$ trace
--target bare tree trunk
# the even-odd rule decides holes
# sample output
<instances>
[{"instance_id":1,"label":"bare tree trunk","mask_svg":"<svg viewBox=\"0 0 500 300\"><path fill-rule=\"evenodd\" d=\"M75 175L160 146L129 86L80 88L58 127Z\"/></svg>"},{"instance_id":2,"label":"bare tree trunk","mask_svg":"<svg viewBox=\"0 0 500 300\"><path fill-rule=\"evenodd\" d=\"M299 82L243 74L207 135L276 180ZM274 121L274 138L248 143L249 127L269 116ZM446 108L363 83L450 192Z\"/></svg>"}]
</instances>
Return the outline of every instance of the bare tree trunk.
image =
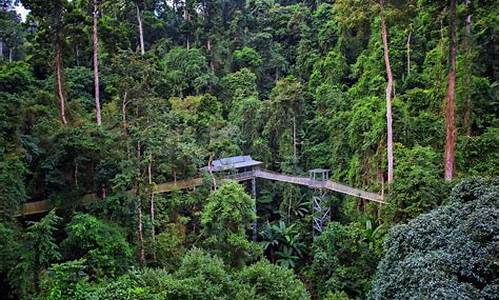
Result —
<instances>
[{"instance_id":1,"label":"bare tree trunk","mask_svg":"<svg viewBox=\"0 0 500 300\"><path fill-rule=\"evenodd\" d=\"M297 160L297 147L296 130L296 119L294 115L292 119L293 123L293 148L294 162L294 166L296 166Z\"/></svg>"},{"instance_id":2,"label":"bare tree trunk","mask_svg":"<svg viewBox=\"0 0 500 300\"><path fill-rule=\"evenodd\" d=\"M187 1L184 1L184 4L183 17L185 21L189 21L190 19L190 18L187 6ZM186 34L186 48L189 49L190 49L190 41L189 34Z\"/></svg>"},{"instance_id":3,"label":"bare tree trunk","mask_svg":"<svg viewBox=\"0 0 500 300\"><path fill-rule=\"evenodd\" d=\"M100 109L99 88L99 80L98 57L98 38L97 31L98 9L98 0L93 0L93 52L94 74L95 93L96 115L96 119L97 125L101 126L101 113Z\"/></svg>"},{"instance_id":4,"label":"bare tree trunk","mask_svg":"<svg viewBox=\"0 0 500 300\"><path fill-rule=\"evenodd\" d=\"M62 46L59 37L55 43L55 81L56 89L60 102L60 116L62 121L66 126L67 122L65 115L65 101L63 89L62 84L62 71L63 73L62 66Z\"/></svg>"},{"instance_id":5,"label":"bare tree trunk","mask_svg":"<svg viewBox=\"0 0 500 300\"><path fill-rule=\"evenodd\" d=\"M207 51L210 56L210 66L212 71L215 72L215 68L214 61L212 53L212 47L211 38L208 38L207 41Z\"/></svg>"},{"instance_id":6,"label":"bare tree trunk","mask_svg":"<svg viewBox=\"0 0 500 300\"><path fill-rule=\"evenodd\" d=\"M472 135L471 128L471 112L472 108L471 97L471 85L472 67L472 63L471 34L471 21L470 0L465 0L466 9L465 28L465 32L463 42L464 51L465 55L464 64L465 72L463 72L464 76L463 90L464 104L464 108L463 123L465 135L470 136Z\"/></svg>"},{"instance_id":7,"label":"bare tree trunk","mask_svg":"<svg viewBox=\"0 0 500 300\"><path fill-rule=\"evenodd\" d=\"M0 61L3 61L3 41L0 37Z\"/></svg>"},{"instance_id":8,"label":"bare tree trunk","mask_svg":"<svg viewBox=\"0 0 500 300\"><path fill-rule=\"evenodd\" d=\"M456 33L456 0L450 0L450 22L449 26L450 44L448 80L448 84L446 98L445 118L446 128L446 139L444 160L445 168L445 180L451 181L454 175L455 159L456 130L455 123L455 112L456 108L455 99L456 71L456 46L457 42Z\"/></svg>"},{"instance_id":9,"label":"bare tree trunk","mask_svg":"<svg viewBox=\"0 0 500 300\"><path fill-rule=\"evenodd\" d=\"M78 45L75 45L75 62L78 67L80 65L79 60L79 49Z\"/></svg>"},{"instance_id":10,"label":"bare tree trunk","mask_svg":"<svg viewBox=\"0 0 500 300\"><path fill-rule=\"evenodd\" d=\"M386 103L387 135L387 149L388 171L387 179L389 186L393 181L393 168L394 164L393 151L393 143L392 120L392 104L393 82L393 76L389 56L388 35L385 22L384 13L384 0L379 0L381 12L381 28L383 44L384 52L384 59L386 70L387 76L386 99Z\"/></svg>"},{"instance_id":11,"label":"bare tree trunk","mask_svg":"<svg viewBox=\"0 0 500 300\"><path fill-rule=\"evenodd\" d=\"M408 78L410 76L411 66L411 55L410 57L411 51L411 43L410 45L411 40L411 36L412 32L410 31L408 35L406 46L407 46L407 74Z\"/></svg>"},{"instance_id":12,"label":"bare tree trunk","mask_svg":"<svg viewBox=\"0 0 500 300\"><path fill-rule=\"evenodd\" d=\"M138 216L138 235L139 249L140 261L143 266L145 263L145 255L144 246L143 235L142 216L142 207L140 198L138 198L137 212Z\"/></svg>"},{"instance_id":13,"label":"bare tree trunk","mask_svg":"<svg viewBox=\"0 0 500 300\"><path fill-rule=\"evenodd\" d=\"M252 177L251 184L251 190L253 201L253 208L255 215L254 219L252 223L252 239L255 243L257 240L257 208L256 189L256 178L254 177Z\"/></svg>"},{"instance_id":14,"label":"bare tree trunk","mask_svg":"<svg viewBox=\"0 0 500 300\"><path fill-rule=\"evenodd\" d=\"M144 55L145 53L144 41L143 30L142 16L138 3L136 3L137 15L139 31L139 37L140 43L141 55Z\"/></svg>"},{"instance_id":15,"label":"bare tree trunk","mask_svg":"<svg viewBox=\"0 0 500 300\"><path fill-rule=\"evenodd\" d=\"M150 200L150 213L151 229L152 243L153 249L152 254L155 261L156 259L155 236L155 223L154 225L155 219L155 208L154 197L154 193L152 189L152 157L150 154L150 160L148 166L148 178L149 188L151 189Z\"/></svg>"},{"instance_id":16,"label":"bare tree trunk","mask_svg":"<svg viewBox=\"0 0 500 300\"><path fill-rule=\"evenodd\" d=\"M213 191L217 190L217 184L216 179L213 174L212 168L213 154L210 154L208 160L208 166L207 164L208 171L212 180L212 187Z\"/></svg>"},{"instance_id":17,"label":"bare tree trunk","mask_svg":"<svg viewBox=\"0 0 500 300\"><path fill-rule=\"evenodd\" d=\"M126 111L127 106L129 102L127 100L127 91L126 93L125 91L124 96L122 103L122 121L123 133L125 137L126 140L127 156L130 159L131 152L130 145L128 141L128 125Z\"/></svg>"},{"instance_id":18,"label":"bare tree trunk","mask_svg":"<svg viewBox=\"0 0 500 300\"><path fill-rule=\"evenodd\" d=\"M13 59L13 49L11 46L9 49L9 63L12 63Z\"/></svg>"},{"instance_id":19,"label":"bare tree trunk","mask_svg":"<svg viewBox=\"0 0 500 300\"><path fill-rule=\"evenodd\" d=\"M78 163L75 158L74 161L74 178L75 188L78 189Z\"/></svg>"}]
</instances>

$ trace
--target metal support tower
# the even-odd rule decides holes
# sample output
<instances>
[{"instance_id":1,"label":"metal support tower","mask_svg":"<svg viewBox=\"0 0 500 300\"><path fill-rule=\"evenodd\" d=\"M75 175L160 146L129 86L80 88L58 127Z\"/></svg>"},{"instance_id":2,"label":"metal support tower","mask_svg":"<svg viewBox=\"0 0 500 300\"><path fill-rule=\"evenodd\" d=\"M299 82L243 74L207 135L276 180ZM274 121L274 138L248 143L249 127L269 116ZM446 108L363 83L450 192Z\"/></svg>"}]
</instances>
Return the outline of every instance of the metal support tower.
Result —
<instances>
[{"instance_id":1,"label":"metal support tower","mask_svg":"<svg viewBox=\"0 0 500 300\"><path fill-rule=\"evenodd\" d=\"M331 216L331 209L329 203L328 204L327 190L323 188L319 188L314 191L312 205L313 227L313 234L318 233L319 235L322 231L326 222L330 220ZM311 181L315 181L326 182L329 177L329 169L313 169L309 171L309 176Z\"/></svg>"}]
</instances>

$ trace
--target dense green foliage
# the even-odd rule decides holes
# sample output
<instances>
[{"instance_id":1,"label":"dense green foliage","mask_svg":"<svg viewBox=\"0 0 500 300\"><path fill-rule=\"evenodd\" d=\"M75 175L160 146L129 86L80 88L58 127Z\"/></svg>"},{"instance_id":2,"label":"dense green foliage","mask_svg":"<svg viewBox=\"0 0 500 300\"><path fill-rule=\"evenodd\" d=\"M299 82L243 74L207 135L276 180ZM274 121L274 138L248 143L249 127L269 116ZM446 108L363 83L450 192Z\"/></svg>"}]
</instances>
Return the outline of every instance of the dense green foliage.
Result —
<instances>
[{"instance_id":1,"label":"dense green foliage","mask_svg":"<svg viewBox=\"0 0 500 300\"><path fill-rule=\"evenodd\" d=\"M258 251L257 247L247 240L245 230L250 228L251 221L256 218L254 210L254 201L236 181L230 181L224 183L220 188L212 193L206 201L201 217L201 223L204 229L205 247L219 256L229 263L235 265L240 265L246 261L250 260L254 252Z\"/></svg>"},{"instance_id":2,"label":"dense green foliage","mask_svg":"<svg viewBox=\"0 0 500 300\"><path fill-rule=\"evenodd\" d=\"M498 182L491 183L484 180L472 179L461 183L454 188L447 204L426 214L421 215L407 224L394 227L390 232L384 245L385 253L379 265L371 297L375 299L402 299L416 295L430 299L496 299L498 295L498 201ZM412 272L406 272L410 267Z\"/></svg>"},{"instance_id":3,"label":"dense green foliage","mask_svg":"<svg viewBox=\"0 0 500 300\"><path fill-rule=\"evenodd\" d=\"M304 299L496 298L498 281L498 213L491 180L498 177L498 0L457 1L456 140L454 181L444 181L445 107L450 59L451 1L277 0L119 0L0 0L0 297L19 299ZM223 181L217 174L199 171L212 160L237 155L250 155L270 171L303 176L312 168L329 168L331 180L384 195L384 206L330 191L325 198L331 209L331 221L320 234L312 232L312 198L317 191L301 186L258 179L254 199L250 182ZM388 185L386 101L387 73L384 60L383 23L388 31L388 53L394 79L392 106L394 153L394 182ZM26 208L36 209L40 204L58 209L22 216ZM16 4L29 10L25 20L16 15ZM173 181L181 187L167 193L154 192L170 186ZM96 87L103 124L97 125ZM97 49L92 43L96 29Z\"/></svg>"}]
</instances>

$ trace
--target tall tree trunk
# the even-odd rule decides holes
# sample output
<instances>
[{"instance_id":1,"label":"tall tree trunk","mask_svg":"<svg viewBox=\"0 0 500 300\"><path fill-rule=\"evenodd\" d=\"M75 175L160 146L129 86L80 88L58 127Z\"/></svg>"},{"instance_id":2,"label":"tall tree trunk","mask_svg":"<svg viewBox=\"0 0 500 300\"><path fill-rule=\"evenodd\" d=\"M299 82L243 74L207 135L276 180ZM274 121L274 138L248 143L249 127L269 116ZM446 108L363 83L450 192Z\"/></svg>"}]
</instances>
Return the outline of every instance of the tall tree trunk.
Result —
<instances>
[{"instance_id":1,"label":"tall tree trunk","mask_svg":"<svg viewBox=\"0 0 500 300\"><path fill-rule=\"evenodd\" d=\"M256 190L256 179L254 176L251 181L251 192L253 200L253 209L255 214L254 219L252 223L252 239L255 243L257 240L257 233L258 235L257 228L257 209Z\"/></svg>"},{"instance_id":2,"label":"tall tree trunk","mask_svg":"<svg viewBox=\"0 0 500 300\"><path fill-rule=\"evenodd\" d=\"M63 71L62 62L62 43L58 37L54 44L55 50L55 79L56 91L58 95L60 103L60 116L62 121L66 126L67 122L65 115L65 100L64 93L62 85L62 75Z\"/></svg>"},{"instance_id":3,"label":"tall tree trunk","mask_svg":"<svg viewBox=\"0 0 500 300\"><path fill-rule=\"evenodd\" d=\"M471 78L473 70L472 69L472 50L471 45L472 41L471 32L471 21L470 0L465 0L466 9L465 26L465 32L463 42L464 54L464 67L465 71L463 72L464 76L463 89L464 108L463 117L464 131L466 136L471 136L472 132L471 127L471 112L472 108L471 97Z\"/></svg>"},{"instance_id":4,"label":"tall tree trunk","mask_svg":"<svg viewBox=\"0 0 500 300\"><path fill-rule=\"evenodd\" d=\"M79 56L79 49L78 45L75 45L75 62L78 67L80 65Z\"/></svg>"},{"instance_id":5,"label":"tall tree trunk","mask_svg":"<svg viewBox=\"0 0 500 300\"><path fill-rule=\"evenodd\" d=\"M98 37L97 32L98 10L98 0L93 0L93 52L94 74L95 95L96 115L96 119L97 125L101 126L101 113L100 109L99 88L99 80L98 57Z\"/></svg>"},{"instance_id":6,"label":"tall tree trunk","mask_svg":"<svg viewBox=\"0 0 500 300\"><path fill-rule=\"evenodd\" d=\"M0 37L0 61L3 61L3 41Z\"/></svg>"},{"instance_id":7,"label":"tall tree trunk","mask_svg":"<svg viewBox=\"0 0 500 300\"><path fill-rule=\"evenodd\" d=\"M190 19L190 18L187 5L187 1L184 1L184 5L183 16L185 22L189 21ZM190 40L189 33L187 33L186 36L186 48L189 49L190 49Z\"/></svg>"},{"instance_id":8,"label":"tall tree trunk","mask_svg":"<svg viewBox=\"0 0 500 300\"><path fill-rule=\"evenodd\" d=\"M297 157L297 139L296 132L297 134L296 124L296 120L295 116L292 117L293 129L293 151L294 163L294 167L295 169L298 160Z\"/></svg>"},{"instance_id":9,"label":"tall tree trunk","mask_svg":"<svg viewBox=\"0 0 500 300\"><path fill-rule=\"evenodd\" d=\"M78 163L76 159L74 159L74 177L75 189L78 190Z\"/></svg>"},{"instance_id":10,"label":"tall tree trunk","mask_svg":"<svg viewBox=\"0 0 500 300\"><path fill-rule=\"evenodd\" d=\"M213 153L209 154L208 163L208 171L212 180L212 189L213 191L217 190L217 182L215 176L213 174L212 167L213 157Z\"/></svg>"},{"instance_id":11,"label":"tall tree trunk","mask_svg":"<svg viewBox=\"0 0 500 300\"><path fill-rule=\"evenodd\" d=\"M451 181L454 175L455 159L456 130L455 123L455 112L456 108L455 99L456 71L456 47L457 43L456 32L456 0L450 0L449 17L450 17L449 26L450 42L448 82L446 97L445 117L446 129L446 137L444 161L445 167L445 180Z\"/></svg>"},{"instance_id":12,"label":"tall tree trunk","mask_svg":"<svg viewBox=\"0 0 500 300\"><path fill-rule=\"evenodd\" d=\"M212 71L215 72L214 56L212 54L212 42L210 36L207 40L207 51L210 57L210 66Z\"/></svg>"},{"instance_id":13,"label":"tall tree trunk","mask_svg":"<svg viewBox=\"0 0 500 300\"><path fill-rule=\"evenodd\" d=\"M150 212L151 230L152 244L153 250L152 248L152 253L154 260L156 260L156 256L155 237L155 210L154 193L152 189L152 157L150 154L150 160L148 166L148 180L149 188L151 189L150 200Z\"/></svg>"},{"instance_id":14,"label":"tall tree trunk","mask_svg":"<svg viewBox=\"0 0 500 300\"><path fill-rule=\"evenodd\" d=\"M142 14L140 10L139 5L140 4L136 3L137 15L139 31L139 39L140 43L141 55L144 55L145 53L144 40L143 31Z\"/></svg>"},{"instance_id":15,"label":"tall tree trunk","mask_svg":"<svg viewBox=\"0 0 500 300\"><path fill-rule=\"evenodd\" d=\"M12 63L13 61L13 48L11 47L9 47L9 63Z\"/></svg>"},{"instance_id":16,"label":"tall tree trunk","mask_svg":"<svg viewBox=\"0 0 500 300\"><path fill-rule=\"evenodd\" d=\"M142 199L138 198L137 210L138 220L138 233L137 231L138 236L139 248L139 253L141 265L145 265L145 255L144 246L143 235L142 216L142 209L141 200Z\"/></svg>"},{"instance_id":17,"label":"tall tree trunk","mask_svg":"<svg viewBox=\"0 0 500 300\"><path fill-rule=\"evenodd\" d=\"M388 168L387 181L389 185L393 182L393 170L394 166L393 149L393 143L392 120L392 104L393 82L393 77L392 70L390 62L389 54L388 39L388 35L385 22L384 13L384 0L379 1L380 6L381 28L383 44L384 54L384 59L386 70L387 76L386 99L386 109L387 131L387 152Z\"/></svg>"},{"instance_id":18,"label":"tall tree trunk","mask_svg":"<svg viewBox=\"0 0 500 300\"><path fill-rule=\"evenodd\" d=\"M128 124L126 110L127 112L127 106L129 102L127 101L127 97L128 93L126 92L125 91L124 95L121 108L122 112L122 124L123 132L125 139L128 160L131 156L131 151L130 144L128 140Z\"/></svg>"},{"instance_id":19,"label":"tall tree trunk","mask_svg":"<svg viewBox=\"0 0 500 300\"><path fill-rule=\"evenodd\" d=\"M410 45L411 40L411 36L412 32L410 31L408 35L406 46L407 46L407 74L408 78L410 76L411 66L411 55L410 57L411 51L411 43Z\"/></svg>"}]
</instances>

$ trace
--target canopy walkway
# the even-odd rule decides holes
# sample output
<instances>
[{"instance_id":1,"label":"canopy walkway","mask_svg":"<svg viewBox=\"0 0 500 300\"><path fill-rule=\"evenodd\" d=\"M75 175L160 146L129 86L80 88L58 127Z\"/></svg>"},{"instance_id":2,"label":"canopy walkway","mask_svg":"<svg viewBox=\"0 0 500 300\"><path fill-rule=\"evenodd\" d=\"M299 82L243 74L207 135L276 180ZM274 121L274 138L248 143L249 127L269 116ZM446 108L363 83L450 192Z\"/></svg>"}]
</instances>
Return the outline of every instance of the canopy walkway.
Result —
<instances>
[{"instance_id":1,"label":"canopy walkway","mask_svg":"<svg viewBox=\"0 0 500 300\"><path fill-rule=\"evenodd\" d=\"M283 174L275 172L261 169L255 171L255 177L260 178L271 180L284 182L306 186L317 189L325 189L356 197L367 200L379 203L385 203L382 196L378 194L364 191L359 189L354 188L329 180L314 180L308 177L296 176Z\"/></svg>"},{"instance_id":2,"label":"canopy walkway","mask_svg":"<svg viewBox=\"0 0 500 300\"><path fill-rule=\"evenodd\" d=\"M254 178L258 178L306 186L313 189L323 189L333 191L378 203L385 204L383 197L378 194L350 187L346 185L329 180L315 180L308 177L284 174L263 169L253 169L253 170L232 174L221 175L222 179L232 179L238 181L245 181ZM154 193L165 193L173 191L193 188L202 185L202 178L189 178L191 179L180 180L158 184ZM42 213L50 210L54 207L47 199L41 201L29 202L24 204L22 210L19 215L29 215ZM95 194L88 194L83 197L82 202L89 203L100 198Z\"/></svg>"}]
</instances>

